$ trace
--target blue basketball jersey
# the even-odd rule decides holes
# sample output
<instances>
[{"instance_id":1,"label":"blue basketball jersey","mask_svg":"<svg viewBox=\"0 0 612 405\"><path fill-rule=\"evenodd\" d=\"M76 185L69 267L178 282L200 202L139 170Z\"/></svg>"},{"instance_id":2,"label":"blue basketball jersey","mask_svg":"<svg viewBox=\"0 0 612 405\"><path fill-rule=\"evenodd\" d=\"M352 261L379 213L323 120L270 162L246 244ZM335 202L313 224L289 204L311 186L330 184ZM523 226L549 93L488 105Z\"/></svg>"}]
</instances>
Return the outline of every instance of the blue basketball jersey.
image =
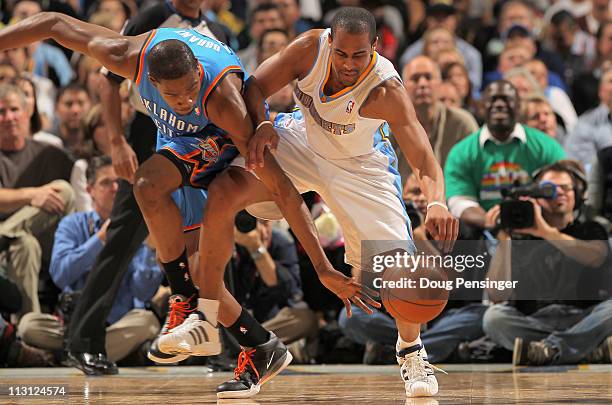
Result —
<instances>
[{"instance_id":1,"label":"blue basketball jersey","mask_svg":"<svg viewBox=\"0 0 612 405\"><path fill-rule=\"evenodd\" d=\"M241 73L246 81L247 75L237 55L227 45L193 30L177 28L160 28L152 31L146 40L140 53L137 70L134 81L138 87L142 102L158 129L158 135L170 138L182 136L197 136L210 122L205 110L207 98L224 76L230 73ZM150 51L159 42L172 39L180 40L188 45L195 55L199 63L201 87L194 109L187 115L176 114L164 100L158 91L148 78L147 58Z\"/></svg>"}]
</instances>

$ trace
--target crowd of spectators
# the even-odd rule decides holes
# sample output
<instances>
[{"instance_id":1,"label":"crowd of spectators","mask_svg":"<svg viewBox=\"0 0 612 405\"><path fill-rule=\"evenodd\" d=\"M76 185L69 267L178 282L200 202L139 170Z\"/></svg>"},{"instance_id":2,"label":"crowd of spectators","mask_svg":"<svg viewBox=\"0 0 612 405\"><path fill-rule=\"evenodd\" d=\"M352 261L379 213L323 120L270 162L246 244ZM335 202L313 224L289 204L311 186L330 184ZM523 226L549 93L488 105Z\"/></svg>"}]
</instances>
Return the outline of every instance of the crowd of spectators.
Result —
<instances>
[{"instance_id":1,"label":"crowd of spectators","mask_svg":"<svg viewBox=\"0 0 612 405\"><path fill-rule=\"evenodd\" d=\"M358 6L370 10L377 19L378 53L394 63L445 174L448 208L461 222L460 239L472 241L466 251L491 253L485 272L474 278L519 279L526 285L539 285L539 291L516 291L512 296L484 288L479 297L453 297L440 317L423 327L422 338L432 362L510 361L534 365L612 361L611 242L612 194L612 3L608 0L268 0L11 0L1 3L0 24L4 27L43 11L61 12L132 36L160 26L194 27L227 43L237 52L249 73L307 29L326 28L340 6ZM87 277L105 244L115 194L122 189L111 163L105 99L108 73L97 61L66 49L51 40L0 52L0 366L64 365L68 321L86 283ZM384 308L370 316L356 309L349 320L340 302L319 283L303 250L281 222L258 221L254 230L235 233L236 250L225 277L240 303L290 347L296 360L307 363L334 362L392 363L397 329ZM163 322L164 304L170 293L155 259L155 244L148 239L137 246L105 325L108 360L127 365L151 364L144 355ZM504 189L543 182L556 186L553 199L531 199L534 224L523 229L502 227ZM151 154L154 134L128 80L116 85L121 104L121 124L141 161ZM344 263L342 231L320 197L311 193L305 195L327 254L334 265L349 275L352 269ZM405 158L399 153L397 162L415 240L428 240L423 224L427 202ZM271 116L294 109L291 85L269 98ZM573 297L563 290L560 279L566 285L598 287L589 296Z\"/></svg>"}]
</instances>

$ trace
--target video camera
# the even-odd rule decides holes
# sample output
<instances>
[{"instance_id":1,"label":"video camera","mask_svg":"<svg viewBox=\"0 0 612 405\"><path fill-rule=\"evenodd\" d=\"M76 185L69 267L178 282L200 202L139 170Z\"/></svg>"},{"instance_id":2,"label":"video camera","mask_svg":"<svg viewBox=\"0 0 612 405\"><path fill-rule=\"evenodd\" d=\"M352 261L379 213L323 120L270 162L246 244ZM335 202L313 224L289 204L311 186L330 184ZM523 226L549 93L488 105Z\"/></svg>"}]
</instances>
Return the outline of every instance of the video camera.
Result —
<instances>
[{"instance_id":1,"label":"video camera","mask_svg":"<svg viewBox=\"0 0 612 405\"><path fill-rule=\"evenodd\" d=\"M242 210L236 215L235 220L235 225L239 232L243 233L247 233L253 230L257 227L257 218L248 213L246 210Z\"/></svg>"},{"instance_id":2,"label":"video camera","mask_svg":"<svg viewBox=\"0 0 612 405\"><path fill-rule=\"evenodd\" d=\"M510 188L502 189L501 193L504 199L500 206L500 229L519 229L532 227L534 223L534 209L531 201L520 200L520 197L525 197L549 199L555 199L557 192L555 183L544 181L543 182L524 186L516 185Z\"/></svg>"}]
</instances>

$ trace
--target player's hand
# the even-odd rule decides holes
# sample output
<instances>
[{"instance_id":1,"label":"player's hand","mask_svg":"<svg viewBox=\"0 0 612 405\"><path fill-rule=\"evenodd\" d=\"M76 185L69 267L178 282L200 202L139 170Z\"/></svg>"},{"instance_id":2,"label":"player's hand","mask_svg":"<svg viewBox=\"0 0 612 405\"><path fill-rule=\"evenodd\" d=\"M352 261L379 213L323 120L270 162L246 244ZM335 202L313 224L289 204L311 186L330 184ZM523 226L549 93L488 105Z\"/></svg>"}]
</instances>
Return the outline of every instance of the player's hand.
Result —
<instances>
[{"instance_id":1,"label":"player's hand","mask_svg":"<svg viewBox=\"0 0 612 405\"><path fill-rule=\"evenodd\" d=\"M30 201L30 205L40 208L46 212L59 215L63 213L65 208L65 204L60 195L61 188L50 184L49 184L32 189L32 196Z\"/></svg>"},{"instance_id":2,"label":"player's hand","mask_svg":"<svg viewBox=\"0 0 612 405\"><path fill-rule=\"evenodd\" d=\"M111 144L111 157L114 169L118 177L122 178L133 184L135 176L135 173L138 167L138 161L135 153L132 148L122 136L119 141L113 141Z\"/></svg>"},{"instance_id":3,"label":"player's hand","mask_svg":"<svg viewBox=\"0 0 612 405\"><path fill-rule=\"evenodd\" d=\"M381 304L372 298L379 295L377 292L357 282L354 278L350 278L335 269L331 269L319 274L319 278L323 285L339 297L345 305L348 317L352 316L351 303L352 302L367 313L372 315L373 311L368 305L376 308L380 308Z\"/></svg>"},{"instance_id":4,"label":"player's hand","mask_svg":"<svg viewBox=\"0 0 612 405\"><path fill-rule=\"evenodd\" d=\"M425 226L428 231L436 241L440 241L440 248L445 253L449 253L452 249L457 238L459 229L459 221L448 210L448 209L439 205L432 205L427 211L426 217L424 223Z\"/></svg>"},{"instance_id":5,"label":"player's hand","mask_svg":"<svg viewBox=\"0 0 612 405\"><path fill-rule=\"evenodd\" d=\"M264 160L265 148L268 147L271 152L275 152L278 146L279 141L279 137L271 122L267 121L265 124L261 125L248 142L248 152L245 158L246 162L246 168L249 170L253 170L257 167L264 167Z\"/></svg>"}]
</instances>

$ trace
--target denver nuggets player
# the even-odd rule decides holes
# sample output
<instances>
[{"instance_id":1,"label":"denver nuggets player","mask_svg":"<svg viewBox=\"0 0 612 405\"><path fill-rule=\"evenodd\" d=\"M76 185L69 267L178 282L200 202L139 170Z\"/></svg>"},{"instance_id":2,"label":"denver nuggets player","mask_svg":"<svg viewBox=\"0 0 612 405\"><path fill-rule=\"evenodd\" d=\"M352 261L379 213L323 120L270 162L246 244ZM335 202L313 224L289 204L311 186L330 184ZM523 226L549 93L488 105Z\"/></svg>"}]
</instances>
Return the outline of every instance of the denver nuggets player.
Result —
<instances>
[{"instance_id":1,"label":"denver nuggets player","mask_svg":"<svg viewBox=\"0 0 612 405\"><path fill-rule=\"evenodd\" d=\"M171 197L172 192L184 185L206 189L214 177L228 166L240 151L245 152L254 129L241 94L245 73L239 60L227 46L195 31L176 28L161 28L139 36L131 37L57 13L40 13L0 31L0 50L21 47L33 42L51 38L68 48L95 58L111 71L126 78L132 78L138 86L142 102L158 127L158 152L136 171L134 191L149 230L156 243L158 255L167 273L181 271L186 280L169 280L174 291L179 283L183 288L190 283L181 214ZM362 299L370 300L359 284L333 269L320 246L309 212L300 195L272 157L267 157L265 168L256 170L313 261L322 282L342 299L348 299L368 310ZM189 342L180 342L191 348L197 340L200 355L218 354L221 350L217 324L217 313L240 311L240 306L226 310L215 300L198 299L197 309L187 320L196 329ZM183 321L187 307L181 311L171 311L169 318L170 326L178 328ZM286 359L278 358L270 364L271 368L279 368ZM187 201L187 208L201 207L201 203ZM286 350L279 341L277 348ZM227 234L231 239L233 230Z\"/></svg>"},{"instance_id":2,"label":"denver nuggets player","mask_svg":"<svg viewBox=\"0 0 612 405\"><path fill-rule=\"evenodd\" d=\"M331 30L312 30L295 40L284 50L264 62L248 81L245 96L254 125L261 129L249 143L248 168L260 167L268 153L264 153L266 146L277 147L276 158L300 192L311 190L318 192L338 218L345 237L347 262L357 270L361 269L362 253L367 257L399 248L409 252L413 249L409 221L401 200L401 184L396 167L396 156L386 137L392 132L416 175L429 203L425 224L430 233L448 251L457 237L458 221L446 209L442 169L434 156L426 134L416 117L412 104L391 62L376 53L376 29L374 17L364 9L347 7L339 10L333 20ZM201 241L202 262L196 277L202 287L201 297L224 299L221 281L224 267L231 254L232 239L227 237L234 213L247 206L254 215L267 217L271 211L259 203L271 199L255 177L240 168L233 168L215 179L211 187L217 191L210 195L203 223L207 230ZM398 326L397 357L407 397L435 395L439 388L419 336L420 325L396 321ZM241 354L234 378L218 387L218 398L248 397L257 393L268 370L266 360L277 353L271 352L265 342L256 346L240 343L248 347ZM279 116L274 124L267 120L264 105L266 98L297 78L294 96L300 109L294 113ZM386 242L362 252L361 244L365 239ZM231 201L222 197L228 192L233 192ZM209 215L224 206L223 214ZM255 326L249 324L244 331L255 330ZM189 328L176 331L188 334Z\"/></svg>"}]
</instances>

